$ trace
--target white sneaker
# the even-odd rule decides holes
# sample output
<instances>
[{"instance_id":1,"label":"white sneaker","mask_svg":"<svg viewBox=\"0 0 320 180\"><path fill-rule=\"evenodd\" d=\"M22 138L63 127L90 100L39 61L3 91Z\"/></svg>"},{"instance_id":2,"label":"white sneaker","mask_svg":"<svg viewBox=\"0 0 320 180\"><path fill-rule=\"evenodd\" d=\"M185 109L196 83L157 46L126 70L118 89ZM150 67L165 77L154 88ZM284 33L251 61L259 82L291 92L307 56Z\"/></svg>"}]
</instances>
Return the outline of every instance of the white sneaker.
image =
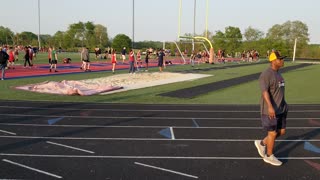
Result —
<instances>
[{"instance_id":1,"label":"white sneaker","mask_svg":"<svg viewBox=\"0 0 320 180\"><path fill-rule=\"evenodd\" d=\"M265 162L271 164L275 166L281 166L282 164L281 160L280 162L273 154L268 157L266 154L265 157L263 159Z\"/></svg>"},{"instance_id":2,"label":"white sneaker","mask_svg":"<svg viewBox=\"0 0 320 180\"><path fill-rule=\"evenodd\" d=\"M259 155L263 158L265 157L265 152L266 146L261 145L260 141L261 143L261 140L255 140L254 143L258 151Z\"/></svg>"}]
</instances>

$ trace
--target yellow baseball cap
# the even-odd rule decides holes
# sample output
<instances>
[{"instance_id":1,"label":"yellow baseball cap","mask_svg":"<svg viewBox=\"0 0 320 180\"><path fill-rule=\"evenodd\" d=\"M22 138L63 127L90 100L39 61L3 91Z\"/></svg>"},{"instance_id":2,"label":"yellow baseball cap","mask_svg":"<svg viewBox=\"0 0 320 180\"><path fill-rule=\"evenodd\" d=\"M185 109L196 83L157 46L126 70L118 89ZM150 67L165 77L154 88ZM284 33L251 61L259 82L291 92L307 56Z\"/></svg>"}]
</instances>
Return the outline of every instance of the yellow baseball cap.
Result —
<instances>
[{"instance_id":1,"label":"yellow baseball cap","mask_svg":"<svg viewBox=\"0 0 320 180\"><path fill-rule=\"evenodd\" d=\"M275 60L278 59L283 59L287 57L288 56L281 56L279 51L276 51L272 52L269 56L269 60L270 62Z\"/></svg>"}]
</instances>

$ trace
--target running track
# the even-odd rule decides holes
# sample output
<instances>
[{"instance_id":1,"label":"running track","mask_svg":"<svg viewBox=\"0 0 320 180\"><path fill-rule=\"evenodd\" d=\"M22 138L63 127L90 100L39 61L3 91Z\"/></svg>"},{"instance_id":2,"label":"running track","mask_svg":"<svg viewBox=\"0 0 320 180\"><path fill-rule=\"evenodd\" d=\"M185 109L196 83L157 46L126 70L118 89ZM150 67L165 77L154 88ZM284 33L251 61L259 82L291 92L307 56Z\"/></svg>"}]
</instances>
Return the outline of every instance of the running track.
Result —
<instances>
[{"instance_id":1,"label":"running track","mask_svg":"<svg viewBox=\"0 0 320 180\"><path fill-rule=\"evenodd\" d=\"M203 180L224 179L275 179L279 180L290 179L303 179L318 180L320 175L320 105L291 105L288 117L288 126L287 133L284 137L277 140L275 155L285 163L281 166L275 167L265 163L258 154L253 143L255 139L261 138L264 134L260 127L259 112L259 107L255 105L157 105L119 104L70 103L0 101L0 179L90 179L135 180L170 180L199 179Z\"/></svg>"},{"instance_id":2,"label":"running track","mask_svg":"<svg viewBox=\"0 0 320 180\"><path fill-rule=\"evenodd\" d=\"M49 72L50 65L46 64L36 64L32 67L27 67L25 68L21 65L17 65L16 64L15 69L7 69L6 72L6 76L5 74L6 79L16 79L21 78L38 77L42 76L63 75L67 74L84 73L88 73L80 69L81 63L72 63L70 64L58 64L57 67L58 72ZM104 62L95 62L91 63L90 69L92 72L96 72L107 71L111 72L112 68L112 63L108 63ZM116 67L116 71L119 70L129 70L129 66L128 62L124 63L126 64L118 63ZM157 63L154 61L148 64L150 68L154 67L157 67Z\"/></svg>"}]
</instances>

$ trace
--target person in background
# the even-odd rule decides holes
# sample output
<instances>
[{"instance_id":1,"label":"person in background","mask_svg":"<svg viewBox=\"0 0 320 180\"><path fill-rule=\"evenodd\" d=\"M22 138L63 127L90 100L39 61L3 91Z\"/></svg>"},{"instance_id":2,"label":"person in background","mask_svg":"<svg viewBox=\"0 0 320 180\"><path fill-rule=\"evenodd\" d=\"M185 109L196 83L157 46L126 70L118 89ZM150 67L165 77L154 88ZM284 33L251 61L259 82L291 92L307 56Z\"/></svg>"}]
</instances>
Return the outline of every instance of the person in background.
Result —
<instances>
[{"instance_id":1,"label":"person in background","mask_svg":"<svg viewBox=\"0 0 320 180\"><path fill-rule=\"evenodd\" d=\"M14 50L15 60L16 61L20 60L19 59L19 48L16 46Z\"/></svg>"},{"instance_id":2,"label":"person in background","mask_svg":"<svg viewBox=\"0 0 320 180\"><path fill-rule=\"evenodd\" d=\"M32 67L33 65L34 53L33 48L29 45L28 49L29 51L29 59Z\"/></svg>"},{"instance_id":3,"label":"person in background","mask_svg":"<svg viewBox=\"0 0 320 180\"><path fill-rule=\"evenodd\" d=\"M83 48L81 52L81 55L82 65L80 69L82 69L86 72L90 72L91 71L90 68L90 57L88 48L84 47Z\"/></svg>"},{"instance_id":4,"label":"person in background","mask_svg":"<svg viewBox=\"0 0 320 180\"><path fill-rule=\"evenodd\" d=\"M30 52L28 47L26 45L25 47L24 51L25 49L24 62L24 68L26 68L26 64L28 63L30 69L32 65L30 62Z\"/></svg>"},{"instance_id":5,"label":"person in background","mask_svg":"<svg viewBox=\"0 0 320 180\"><path fill-rule=\"evenodd\" d=\"M133 74L134 72L135 74L135 56L133 50L130 50L129 55L129 62L130 64L129 73Z\"/></svg>"},{"instance_id":6,"label":"person in background","mask_svg":"<svg viewBox=\"0 0 320 180\"><path fill-rule=\"evenodd\" d=\"M48 52L48 60L50 66L51 64L52 56L51 52L52 54L52 49L53 48L49 47Z\"/></svg>"},{"instance_id":7,"label":"person in background","mask_svg":"<svg viewBox=\"0 0 320 180\"><path fill-rule=\"evenodd\" d=\"M162 72L163 72L164 62L164 57L165 55L162 48L158 54L158 63L159 71Z\"/></svg>"},{"instance_id":8,"label":"person in background","mask_svg":"<svg viewBox=\"0 0 320 180\"><path fill-rule=\"evenodd\" d=\"M115 72L115 71L117 60L116 55L116 51L117 50L113 49L111 59L112 65L112 69L113 75Z\"/></svg>"},{"instance_id":9,"label":"person in background","mask_svg":"<svg viewBox=\"0 0 320 180\"><path fill-rule=\"evenodd\" d=\"M195 51L192 51L192 53L190 57L190 63L192 67L194 67L195 59L196 59L196 55Z\"/></svg>"},{"instance_id":10,"label":"person in background","mask_svg":"<svg viewBox=\"0 0 320 180\"><path fill-rule=\"evenodd\" d=\"M5 73L7 65L7 62L9 58L9 56L6 52L6 51L1 48L3 47L0 47L0 68L2 72L1 80L4 80L5 78Z\"/></svg>"},{"instance_id":11,"label":"person in background","mask_svg":"<svg viewBox=\"0 0 320 180\"><path fill-rule=\"evenodd\" d=\"M123 65L126 59L126 47L124 47L121 52L123 63L122 61Z\"/></svg>"},{"instance_id":12,"label":"person in background","mask_svg":"<svg viewBox=\"0 0 320 180\"><path fill-rule=\"evenodd\" d=\"M148 50L147 50L145 58L146 67L145 65L146 69L145 70L147 73L148 69L148 66L151 52Z\"/></svg>"},{"instance_id":13,"label":"person in background","mask_svg":"<svg viewBox=\"0 0 320 180\"><path fill-rule=\"evenodd\" d=\"M142 51L138 50L137 55L137 59L136 63L137 71L139 71L139 68L142 68L141 54L141 52Z\"/></svg>"},{"instance_id":14,"label":"person in background","mask_svg":"<svg viewBox=\"0 0 320 180\"><path fill-rule=\"evenodd\" d=\"M9 49L7 53L9 55L8 64L7 65L8 69L15 69L14 65L15 57L13 47L9 47Z\"/></svg>"},{"instance_id":15,"label":"person in background","mask_svg":"<svg viewBox=\"0 0 320 180\"><path fill-rule=\"evenodd\" d=\"M51 57L51 63L50 67L49 72L52 72L53 67L54 68L54 72L58 72L57 69L58 56L56 51L54 46L53 48L52 46Z\"/></svg>"}]
</instances>

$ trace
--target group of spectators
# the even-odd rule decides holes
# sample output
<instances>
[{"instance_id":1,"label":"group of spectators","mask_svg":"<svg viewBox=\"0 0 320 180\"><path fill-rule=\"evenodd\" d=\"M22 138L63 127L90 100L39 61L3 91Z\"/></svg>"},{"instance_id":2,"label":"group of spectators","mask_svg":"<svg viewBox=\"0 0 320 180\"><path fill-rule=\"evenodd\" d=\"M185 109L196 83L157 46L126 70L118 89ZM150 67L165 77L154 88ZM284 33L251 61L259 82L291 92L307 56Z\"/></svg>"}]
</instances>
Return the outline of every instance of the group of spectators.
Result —
<instances>
[{"instance_id":1,"label":"group of spectators","mask_svg":"<svg viewBox=\"0 0 320 180\"><path fill-rule=\"evenodd\" d=\"M1 63L0 64L0 68L2 72L1 80L4 80L5 78L5 70L8 69L15 69L15 62L19 61L19 53L24 53L24 67L25 69L28 62L29 67L32 67L33 65L33 59L35 59L37 54L37 49L36 47L28 46L18 46L12 47L14 46L3 45L5 46L0 46L1 57L0 58Z\"/></svg>"},{"instance_id":2,"label":"group of spectators","mask_svg":"<svg viewBox=\"0 0 320 180\"><path fill-rule=\"evenodd\" d=\"M251 62L255 62L259 61L259 56L260 56L258 51L254 49L251 50L243 51L241 55L241 61Z\"/></svg>"},{"instance_id":3,"label":"group of spectators","mask_svg":"<svg viewBox=\"0 0 320 180\"><path fill-rule=\"evenodd\" d=\"M138 50L135 54L134 50L131 49L128 54L129 65L129 72L130 74L134 74L136 71L140 71L141 68L143 68L142 55L140 50ZM162 72L164 67L165 67L164 58L165 54L163 49L158 49L155 54L157 58L158 62L159 71ZM117 65L117 58L116 51L114 48L111 54L112 72L115 73L116 63ZM152 51L147 50L145 54L145 71L148 71L149 65L149 61L151 57L152 53ZM127 53L126 47L123 47L122 51L121 49L121 54L122 64L125 64Z\"/></svg>"}]
</instances>

